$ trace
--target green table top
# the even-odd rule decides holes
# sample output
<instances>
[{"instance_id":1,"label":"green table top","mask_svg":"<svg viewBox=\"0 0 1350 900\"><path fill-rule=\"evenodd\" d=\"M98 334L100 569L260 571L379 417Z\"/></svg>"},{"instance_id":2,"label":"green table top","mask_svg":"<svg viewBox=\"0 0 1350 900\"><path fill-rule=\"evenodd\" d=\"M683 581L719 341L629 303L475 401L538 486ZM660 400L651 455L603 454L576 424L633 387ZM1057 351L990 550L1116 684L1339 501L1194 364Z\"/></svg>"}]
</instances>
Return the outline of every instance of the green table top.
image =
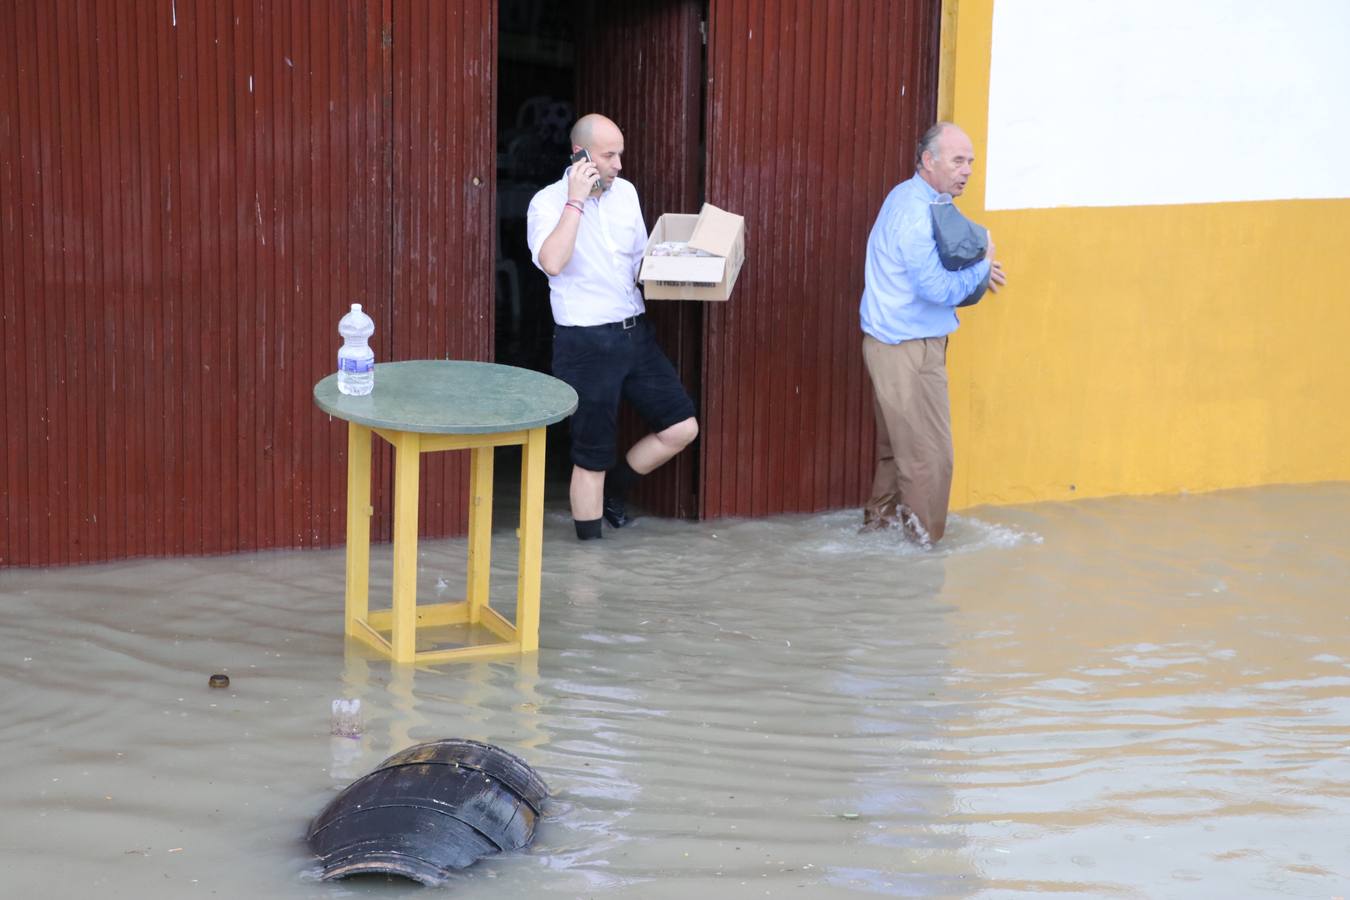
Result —
<instances>
[{"instance_id":1,"label":"green table top","mask_svg":"<svg viewBox=\"0 0 1350 900\"><path fill-rule=\"evenodd\" d=\"M336 373L317 383L313 391L316 404L330 415L366 426L408 432L456 434L498 433L532 429L557 422L574 412L579 398L571 387L552 376L520 368L484 362L440 360L419 360L376 364L373 393L365 396L347 396L338 391Z\"/></svg>"}]
</instances>

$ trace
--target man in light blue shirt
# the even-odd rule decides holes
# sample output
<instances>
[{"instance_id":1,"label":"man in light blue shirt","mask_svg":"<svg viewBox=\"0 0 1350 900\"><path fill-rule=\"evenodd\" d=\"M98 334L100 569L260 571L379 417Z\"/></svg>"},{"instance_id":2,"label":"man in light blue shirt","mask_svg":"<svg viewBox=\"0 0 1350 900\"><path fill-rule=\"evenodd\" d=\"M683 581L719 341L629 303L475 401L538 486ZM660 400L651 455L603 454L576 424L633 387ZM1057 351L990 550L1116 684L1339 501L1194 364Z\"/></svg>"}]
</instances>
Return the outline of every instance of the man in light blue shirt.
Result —
<instances>
[{"instance_id":1,"label":"man in light blue shirt","mask_svg":"<svg viewBox=\"0 0 1350 900\"><path fill-rule=\"evenodd\" d=\"M867 246L864 290L860 306L864 358L874 390L877 442L877 464L871 496L864 511L864 531L899 526L910 539L928 548L945 533L953 462L946 368L947 336L959 326L955 308L986 281L994 292L1006 282L990 236L985 258L964 270L948 271L941 262L934 237L930 205L944 193L954 198L962 193L971 174L975 154L969 137L952 123L939 122L922 135L916 156L916 175L891 190L872 229Z\"/></svg>"}]
</instances>

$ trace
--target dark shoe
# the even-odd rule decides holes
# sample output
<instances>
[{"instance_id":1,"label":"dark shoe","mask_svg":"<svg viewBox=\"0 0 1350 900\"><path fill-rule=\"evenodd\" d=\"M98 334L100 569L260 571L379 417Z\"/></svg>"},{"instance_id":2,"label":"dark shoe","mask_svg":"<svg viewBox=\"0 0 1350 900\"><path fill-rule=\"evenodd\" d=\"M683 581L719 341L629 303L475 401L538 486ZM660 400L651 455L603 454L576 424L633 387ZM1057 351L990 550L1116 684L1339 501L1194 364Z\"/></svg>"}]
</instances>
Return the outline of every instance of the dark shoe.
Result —
<instances>
[{"instance_id":1,"label":"dark shoe","mask_svg":"<svg viewBox=\"0 0 1350 900\"><path fill-rule=\"evenodd\" d=\"M899 527L899 523L896 519L881 517L868 520L859 528L857 534L862 535L891 530Z\"/></svg>"},{"instance_id":2,"label":"dark shoe","mask_svg":"<svg viewBox=\"0 0 1350 900\"><path fill-rule=\"evenodd\" d=\"M627 515L625 501L614 497L605 497L603 503L603 518L612 527L618 529L632 523L633 519Z\"/></svg>"}]
</instances>

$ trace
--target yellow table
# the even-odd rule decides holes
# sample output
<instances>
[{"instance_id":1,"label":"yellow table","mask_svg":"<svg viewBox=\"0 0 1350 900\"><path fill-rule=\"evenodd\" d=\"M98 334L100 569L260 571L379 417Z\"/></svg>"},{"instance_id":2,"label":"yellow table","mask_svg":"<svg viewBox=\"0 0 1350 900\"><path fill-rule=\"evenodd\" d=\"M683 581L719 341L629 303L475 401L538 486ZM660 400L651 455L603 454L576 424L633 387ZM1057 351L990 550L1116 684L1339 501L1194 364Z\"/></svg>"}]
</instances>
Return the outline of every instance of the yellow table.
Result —
<instances>
[{"instance_id":1,"label":"yellow table","mask_svg":"<svg viewBox=\"0 0 1350 900\"><path fill-rule=\"evenodd\" d=\"M349 422L345 619L345 631L398 662L433 663L535 651L538 644L546 426L573 413L578 397L571 387L549 375L497 364L461 361L423 360L376 365L374 392L360 398L339 393L334 374L322 380L314 388L315 403L326 412ZM464 601L417 606L418 487L420 455L429 451L471 450L467 583ZM492 608L488 600L495 447L522 445L517 606L514 624ZM392 607L369 611L369 569L372 432L395 447ZM492 643L417 652L417 626L480 625L500 640Z\"/></svg>"}]
</instances>

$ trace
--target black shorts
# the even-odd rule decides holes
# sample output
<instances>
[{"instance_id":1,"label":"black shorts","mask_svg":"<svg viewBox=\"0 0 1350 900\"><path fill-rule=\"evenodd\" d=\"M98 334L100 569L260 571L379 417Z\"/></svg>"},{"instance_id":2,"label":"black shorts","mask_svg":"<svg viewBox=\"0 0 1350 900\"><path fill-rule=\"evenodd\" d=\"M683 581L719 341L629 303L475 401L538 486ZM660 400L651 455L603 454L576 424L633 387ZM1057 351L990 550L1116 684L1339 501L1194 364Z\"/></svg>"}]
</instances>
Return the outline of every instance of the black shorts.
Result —
<instances>
[{"instance_id":1,"label":"black shorts","mask_svg":"<svg viewBox=\"0 0 1350 900\"><path fill-rule=\"evenodd\" d=\"M654 433L695 416L694 404L681 383L675 369L655 341L653 330L644 314L627 329L620 323L595 326L555 326L552 373L575 389L580 402L570 421L572 463L590 471L606 471L616 463L618 409L621 396L629 401Z\"/></svg>"}]
</instances>

